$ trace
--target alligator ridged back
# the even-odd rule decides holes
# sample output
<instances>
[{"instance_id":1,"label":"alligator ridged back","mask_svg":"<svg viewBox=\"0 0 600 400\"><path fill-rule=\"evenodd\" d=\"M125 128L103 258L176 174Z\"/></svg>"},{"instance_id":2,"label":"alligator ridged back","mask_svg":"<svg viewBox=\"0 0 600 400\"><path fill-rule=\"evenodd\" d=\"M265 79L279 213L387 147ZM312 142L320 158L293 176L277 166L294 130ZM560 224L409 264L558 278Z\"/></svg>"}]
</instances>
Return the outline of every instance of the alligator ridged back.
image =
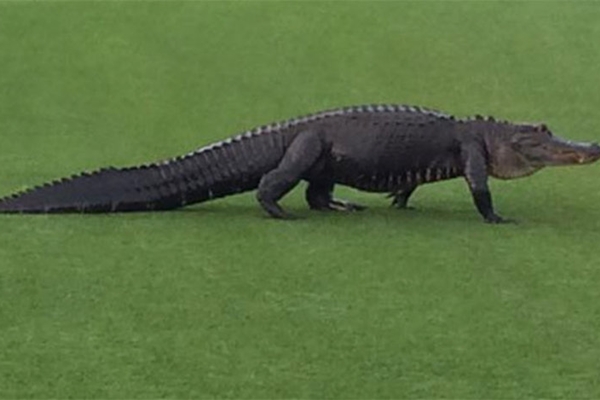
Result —
<instances>
[{"instance_id":1,"label":"alligator ridged back","mask_svg":"<svg viewBox=\"0 0 600 400\"><path fill-rule=\"evenodd\" d=\"M349 115L379 113L402 113L421 114L436 118L449 119L453 117L438 111L415 106L397 105L364 105L329 110L260 127L237 136L199 149L192 153L163 162L127 168L108 168L90 173L84 173L27 190L0 200L0 213L108 212L125 211L166 210L246 191L255 189L263 175L276 167L297 133L320 121Z\"/></svg>"},{"instance_id":2,"label":"alligator ridged back","mask_svg":"<svg viewBox=\"0 0 600 400\"><path fill-rule=\"evenodd\" d=\"M291 139L288 134L273 130L255 130L199 149L192 153L163 162L127 168L106 168L90 173L85 173L36 187L0 200L0 213L46 213L77 212L86 213L161 210L166 210L246 191L255 189L264 173L276 167Z\"/></svg>"}]
</instances>

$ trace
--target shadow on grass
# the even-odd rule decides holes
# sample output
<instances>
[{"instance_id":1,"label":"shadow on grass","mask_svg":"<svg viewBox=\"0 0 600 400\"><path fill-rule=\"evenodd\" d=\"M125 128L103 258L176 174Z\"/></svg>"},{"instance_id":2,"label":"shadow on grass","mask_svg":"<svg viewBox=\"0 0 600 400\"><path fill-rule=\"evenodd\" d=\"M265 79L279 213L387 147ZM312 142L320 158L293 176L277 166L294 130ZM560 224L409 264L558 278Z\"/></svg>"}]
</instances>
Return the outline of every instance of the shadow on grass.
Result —
<instances>
[{"instance_id":1,"label":"shadow on grass","mask_svg":"<svg viewBox=\"0 0 600 400\"><path fill-rule=\"evenodd\" d=\"M353 219L364 221L369 219L376 220L383 219L387 220L394 219L400 222L408 222L421 220L431 222L479 222L480 218L476 213L470 210L459 210L455 208L421 208L398 210L388 206L369 206L366 210L350 212L330 211L319 211L311 210L306 207L297 206L285 207L297 220L307 220L314 219L325 220ZM193 206L171 211L171 213L222 215L244 217L249 217L266 220L275 220L267 215L258 205L252 204L247 205L235 204L212 204Z\"/></svg>"},{"instance_id":2,"label":"shadow on grass","mask_svg":"<svg viewBox=\"0 0 600 400\"><path fill-rule=\"evenodd\" d=\"M298 204L290 204L284 207L296 218L284 222L313 221L351 224L355 222L363 224L396 223L405 226L421 226L434 225L439 228L446 226L450 229L460 226L486 226L477 212L467 206L460 208L458 204L416 206L414 209L398 210L386 205L370 204L366 210L357 212L321 211L310 210L306 206ZM63 218L68 219L79 218L125 218L132 220L175 218L200 218L221 219L229 221L239 220L260 222L265 221L281 222L270 217L254 202L244 203L215 202L211 203L194 205L179 209L164 211L147 211L89 214L0 214L1 218ZM568 208L549 208L525 209L520 207L502 211L501 215L517 222L509 224L501 224L500 226L521 229L555 229L563 231L595 231L596 222L589 209L572 205Z\"/></svg>"},{"instance_id":3,"label":"shadow on grass","mask_svg":"<svg viewBox=\"0 0 600 400\"><path fill-rule=\"evenodd\" d=\"M353 218L363 220L368 219L393 218L405 222L419 219L438 222L449 221L459 222L480 220L478 215L470 210L461 210L449 208L445 209L439 208L421 208L398 210L388 206L369 206L366 210L349 212L335 211L319 211L311 210L306 207L296 206L286 206L286 210L297 219L339 219ZM64 213L46 214L42 213L22 214L0 214L1 217L8 218L38 217L45 218L104 218L108 217L115 218L124 216L145 218L149 216L176 215L221 216L245 218L253 218L267 220L277 220L270 217L256 204L223 204L209 204L195 205L173 210L100 213Z\"/></svg>"}]
</instances>

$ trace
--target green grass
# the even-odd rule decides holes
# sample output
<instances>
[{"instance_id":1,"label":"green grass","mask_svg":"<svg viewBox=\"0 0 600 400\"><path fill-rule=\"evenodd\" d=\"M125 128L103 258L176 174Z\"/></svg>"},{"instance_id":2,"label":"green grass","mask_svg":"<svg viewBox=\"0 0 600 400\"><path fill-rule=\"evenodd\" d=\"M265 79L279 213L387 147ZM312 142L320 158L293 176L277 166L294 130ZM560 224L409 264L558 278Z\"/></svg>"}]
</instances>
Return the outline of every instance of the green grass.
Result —
<instances>
[{"instance_id":1,"label":"green grass","mask_svg":"<svg viewBox=\"0 0 600 400\"><path fill-rule=\"evenodd\" d=\"M169 213L92 216L0 216L0 398L494 398L600 398L600 215L599 166L549 170L520 181L492 183L499 213L520 221L520 225L490 226L481 223L463 181L453 181L419 189L413 200L416 212L392 211L384 197L338 188L341 195L370 205L368 212L348 215L307 212L300 187L284 200L284 205L305 219L285 223L264 218L251 193ZM230 2L0 2L0 186L2 194L68 174L107 165L129 165L176 155L263 123L336 106L376 102L421 104L461 115L481 113L514 120L546 121L557 134L582 141L600 138L600 91L598 87L600 5L590 2L400 2Z\"/></svg>"}]
</instances>

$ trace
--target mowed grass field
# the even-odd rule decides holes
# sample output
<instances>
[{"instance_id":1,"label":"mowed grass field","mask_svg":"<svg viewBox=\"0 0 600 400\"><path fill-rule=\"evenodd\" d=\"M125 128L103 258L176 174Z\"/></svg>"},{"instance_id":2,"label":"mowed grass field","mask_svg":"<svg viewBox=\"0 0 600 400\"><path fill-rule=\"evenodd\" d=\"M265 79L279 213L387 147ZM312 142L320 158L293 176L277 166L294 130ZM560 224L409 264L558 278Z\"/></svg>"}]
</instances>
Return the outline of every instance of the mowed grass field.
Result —
<instances>
[{"instance_id":1,"label":"mowed grass field","mask_svg":"<svg viewBox=\"0 0 600 400\"><path fill-rule=\"evenodd\" d=\"M394 211L385 196L338 188L338 195L367 204L371 209L359 214L320 214L306 210L302 185L282 201L301 220L280 222L266 218L250 193L172 212L111 215L0 216L0 398L517 398L600 398L600 165L547 170L524 180L491 183L498 213L519 220L519 225L491 226L481 223L462 179L420 188L413 198L414 211ZM2 195L72 173L108 165L125 166L175 156L258 125L332 107L366 103L406 103L435 107L460 116L478 113L519 121L544 121L558 134L576 140L600 140L600 5L592 2L309 2L8 2L0 2L0 191Z\"/></svg>"}]
</instances>

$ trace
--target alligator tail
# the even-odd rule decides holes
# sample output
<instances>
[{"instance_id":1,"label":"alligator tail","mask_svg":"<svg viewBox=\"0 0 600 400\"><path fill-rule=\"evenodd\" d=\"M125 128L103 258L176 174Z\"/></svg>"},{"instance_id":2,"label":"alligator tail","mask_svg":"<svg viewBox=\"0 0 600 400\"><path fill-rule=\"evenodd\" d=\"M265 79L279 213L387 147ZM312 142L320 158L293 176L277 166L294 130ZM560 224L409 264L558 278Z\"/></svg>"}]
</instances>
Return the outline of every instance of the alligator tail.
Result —
<instances>
[{"instance_id":1,"label":"alligator tail","mask_svg":"<svg viewBox=\"0 0 600 400\"><path fill-rule=\"evenodd\" d=\"M167 210L255 189L264 174L277 166L289 141L286 135L275 129L258 129L199 149L192 153L162 162L127 168L107 168L89 173L84 173L49 183L0 199L0 213L92 213Z\"/></svg>"}]
</instances>

